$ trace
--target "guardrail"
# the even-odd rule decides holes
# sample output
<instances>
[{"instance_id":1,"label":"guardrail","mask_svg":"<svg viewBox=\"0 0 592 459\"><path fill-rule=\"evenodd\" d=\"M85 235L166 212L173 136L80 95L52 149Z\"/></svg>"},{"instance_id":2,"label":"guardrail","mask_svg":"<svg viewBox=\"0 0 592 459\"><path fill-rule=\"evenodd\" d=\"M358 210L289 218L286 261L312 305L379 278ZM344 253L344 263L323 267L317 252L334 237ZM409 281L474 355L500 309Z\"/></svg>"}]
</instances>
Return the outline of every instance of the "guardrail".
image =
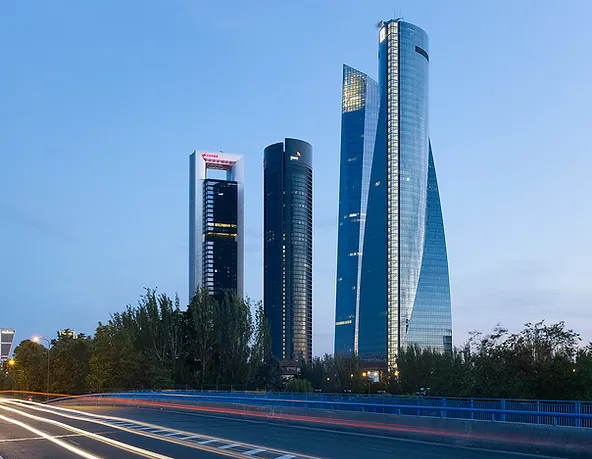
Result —
<instances>
[{"instance_id":1,"label":"guardrail","mask_svg":"<svg viewBox=\"0 0 592 459\"><path fill-rule=\"evenodd\" d=\"M87 396L83 398L121 397L128 399L138 399L158 401L212 402L262 406L285 406L336 411L346 411L379 413L409 416L427 416L431 417L502 422L587 428L592 428L592 402L572 401L548 401L501 399L470 399L423 397L408 397L350 394L344 395L336 394L266 393L232 392L189 392L156 391L152 392L142 392L99 394Z\"/></svg>"}]
</instances>

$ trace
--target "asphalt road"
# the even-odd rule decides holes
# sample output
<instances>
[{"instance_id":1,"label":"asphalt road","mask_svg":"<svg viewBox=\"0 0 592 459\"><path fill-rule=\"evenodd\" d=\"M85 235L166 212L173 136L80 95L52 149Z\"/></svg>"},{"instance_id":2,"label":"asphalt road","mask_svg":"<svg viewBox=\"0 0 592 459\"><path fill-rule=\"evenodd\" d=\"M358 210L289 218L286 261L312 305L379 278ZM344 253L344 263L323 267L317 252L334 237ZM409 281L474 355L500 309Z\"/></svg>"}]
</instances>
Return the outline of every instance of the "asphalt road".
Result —
<instances>
[{"instance_id":1,"label":"asphalt road","mask_svg":"<svg viewBox=\"0 0 592 459\"><path fill-rule=\"evenodd\" d=\"M0 399L0 457L4 459L55 458L130 458L145 457L158 459L175 458L218 458L227 457L265 459L357 458L384 459L388 458L423 459L500 459L535 456L463 448L384 437L273 424L259 421L234 419L192 413L141 408L87 407L77 409L4 401Z\"/></svg>"}]
</instances>

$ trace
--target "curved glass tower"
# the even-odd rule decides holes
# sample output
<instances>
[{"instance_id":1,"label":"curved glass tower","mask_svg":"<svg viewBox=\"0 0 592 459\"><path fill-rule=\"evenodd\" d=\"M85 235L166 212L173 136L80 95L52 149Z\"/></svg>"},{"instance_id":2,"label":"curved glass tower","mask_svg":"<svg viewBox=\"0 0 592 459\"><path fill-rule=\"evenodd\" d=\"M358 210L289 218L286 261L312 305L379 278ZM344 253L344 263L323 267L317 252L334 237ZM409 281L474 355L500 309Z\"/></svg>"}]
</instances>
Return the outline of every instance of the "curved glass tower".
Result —
<instances>
[{"instance_id":1,"label":"curved glass tower","mask_svg":"<svg viewBox=\"0 0 592 459\"><path fill-rule=\"evenodd\" d=\"M338 244L337 263L335 337L335 353L350 353L357 352L357 344L359 325L360 276L369 184L378 115L379 92L378 83L363 73L344 64L343 74L342 129L340 171Z\"/></svg>"},{"instance_id":2,"label":"curved glass tower","mask_svg":"<svg viewBox=\"0 0 592 459\"><path fill-rule=\"evenodd\" d=\"M313 197L312 146L308 143L301 140L287 138L284 143L276 143L265 148L264 155L264 310L270 329L272 341L272 353L279 359L312 360L312 201Z\"/></svg>"},{"instance_id":3,"label":"curved glass tower","mask_svg":"<svg viewBox=\"0 0 592 459\"><path fill-rule=\"evenodd\" d=\"M440 201L429 137L428 97L429 47L427 34L420 27L398 20L381 22L379 29L379 85L378 120L367 188L367 206L360 244L362 257L359 266L358 300L352 348L368 366L392 369L402 348L412 345L450 352L452 345L452 326L448 264ZM338 342L341 312L348 308L337 294L336 352L347 347ZM343 142L350 134L350 129L342 123L342 163L343 159ZM358 183L355 177L346 175L345 182ZM340 194L344 188L343 165ZM340 237L338 254L343 242Z\"/></svg>"}]
</instances>

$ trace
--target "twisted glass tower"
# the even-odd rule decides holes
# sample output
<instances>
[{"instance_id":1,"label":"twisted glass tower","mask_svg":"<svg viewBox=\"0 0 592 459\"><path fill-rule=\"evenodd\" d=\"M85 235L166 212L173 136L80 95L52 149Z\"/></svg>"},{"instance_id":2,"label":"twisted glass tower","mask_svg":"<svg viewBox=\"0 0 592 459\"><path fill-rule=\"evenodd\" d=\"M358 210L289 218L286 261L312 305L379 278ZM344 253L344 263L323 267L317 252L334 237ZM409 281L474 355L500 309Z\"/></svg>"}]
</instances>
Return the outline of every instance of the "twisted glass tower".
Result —
<instances>
[{"instance_id":1,"label":"twisted glass tower","mask_svg":"<svg viewBox=\"0 0 592 459\"><path fill-rule=\"evenodd\" d=\"M352 314L350 304L339 295L344 277L338 273L346 271L342 247L347 246L347 237L339 235L335 350L340 353L353 349L368 366L385 369L393 369L400 349L413 345L449 352L452 347L452 326L448 264L441 208L435 168L429 138L428 95L429 48L427 35L420 27L398 20L383 21L379 27L379 101L365 110L378 112L376 130L370 125L362 132L365 138L374 137L374 147L369 159L369 181L343 170L344 151L351 147L352 129L342 118L342 159L340 186L340 210L348 195L348 188L360 186L360 208L365 210L364 220L360 220L356 309ZM342 330L348 312L355 327L346 339ZM348 96L344 78L344 102Z\"/></svg>"}]
</instances>

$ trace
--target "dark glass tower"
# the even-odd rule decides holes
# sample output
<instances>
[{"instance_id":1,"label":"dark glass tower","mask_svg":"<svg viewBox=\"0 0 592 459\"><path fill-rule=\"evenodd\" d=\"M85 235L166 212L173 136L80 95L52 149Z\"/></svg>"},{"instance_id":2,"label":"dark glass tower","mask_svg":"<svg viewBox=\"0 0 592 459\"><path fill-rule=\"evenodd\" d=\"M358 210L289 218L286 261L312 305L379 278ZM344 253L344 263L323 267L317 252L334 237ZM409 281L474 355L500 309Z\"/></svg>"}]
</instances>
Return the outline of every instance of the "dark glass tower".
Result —
<instances>
[{"instance_id":1,"label":"dark glass tower","mask_svg":"<svg viewBox=\"0 0 592 459\"><path fill-rule=\"evenodd\" d=\"M370 175L378 116L379 90L378 83L363 73L344 64L343 71L342 129L340 173L338 238L335 331L335 353L352 353L357 350L360 282L361 265Z\"/></svg>"},{"instance_id":2,"label":"dark glass tower","mask_svg":"<svg viewBox=\"0 0 592 459\"><path fill-rule=\"evenodd\" d=\"M347 340L367 365L382 369L393 369L400 349L410 345L450 352L452 346L452 323L448 266L445 238L436 173L429 139L428 102L429 47L427 34L420 27L398 20L382 22L379 28L379 75L380 99L376 108L379 114L369 180L367 184L368 198L363 233L360 244L362 259L358 266L360 279L358 284L359 294L354 337ZM351 127L342 124L342 150L344 139L351 135ZM357 178L346 175L346 183L358 184ZM336 320L336 351L339 324Z\"/></svg>"},{"instance_id":3,"label":"dark glass tower","mask_svg":"<svg viewBox=\"0 0 592 459\"><path fill-rule=\"evenodd\" d=\"M278 143L268 146L264 152L264 305L265 315L269 324L272 338L272 352L279 359L312 360L312 223L313 181L312 172L312 146L306 142L295 139L285 139L285 143Z\"/></svg>"},{"instance_id":4,"label":"dark glass tower","mask_svg":"<svg viewBox=\"0 0 592 459\"><path fill-rule=\"evenodd\" d=\"M218 299L222 299L227 291L237 291L237 262L238 248L236 238L237 234L238 214L237 210L238 192L237 182L224 180L210 179L205 179L203 183L204 190L203 197L203 278L203 285L207 287L209 292Z\"/></svg>"},{"instance_id":5,"label":"dark glass tower","mask_svg":"<svg viewBox=\"0 0 592 459\"><path fill-rule=\"evenodd\" d=\"M235 291L241 298L243 294L244 199L243 184L243 156L225 153L194 152L190 155L189 210L189 300L194 296L198 288L207 287L210 294L221 300L227 291ZM214 171L226 178L207 177Z\"/></svg>"}]
</instances>

